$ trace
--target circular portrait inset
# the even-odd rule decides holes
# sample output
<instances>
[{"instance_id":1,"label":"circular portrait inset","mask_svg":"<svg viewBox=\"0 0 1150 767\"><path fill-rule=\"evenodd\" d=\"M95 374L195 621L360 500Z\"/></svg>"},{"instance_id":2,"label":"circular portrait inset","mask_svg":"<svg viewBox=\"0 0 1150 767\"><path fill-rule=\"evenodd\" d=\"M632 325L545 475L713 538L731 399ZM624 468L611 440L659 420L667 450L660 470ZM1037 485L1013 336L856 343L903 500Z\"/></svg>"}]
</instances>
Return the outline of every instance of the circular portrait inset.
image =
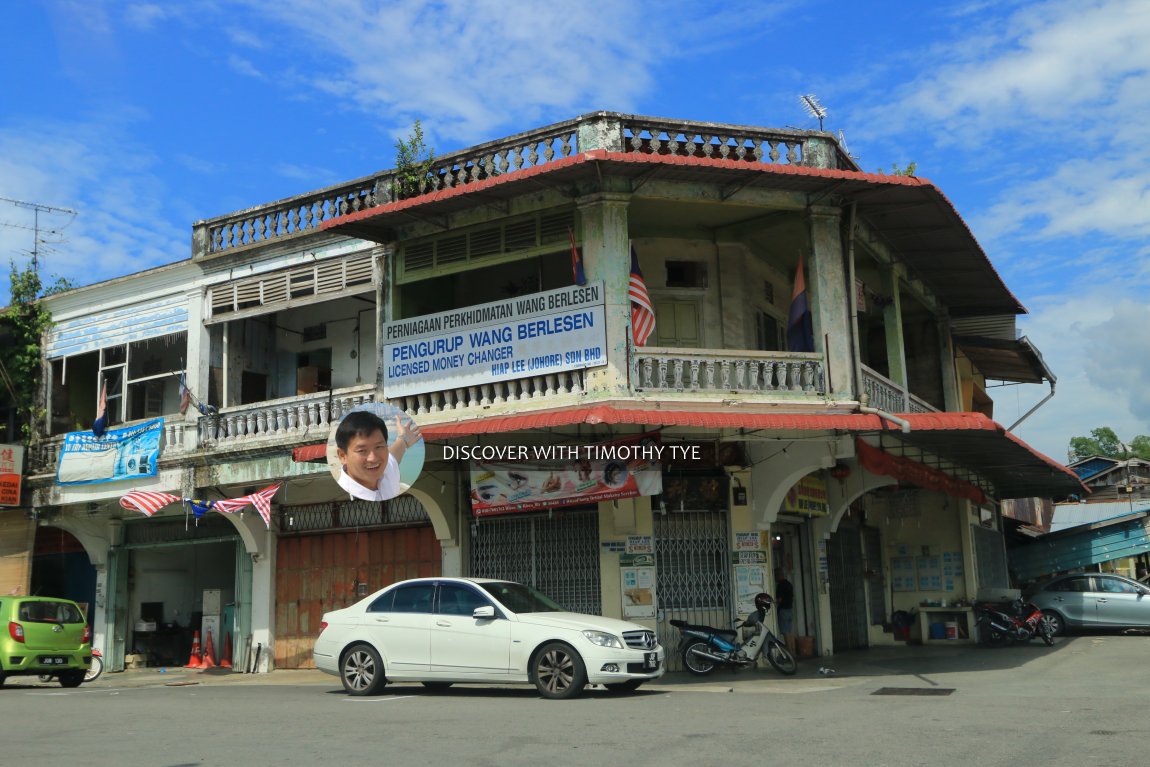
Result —
<instances>
[{"instance_id":1,"label":"circular portrait inset","mask_svg":"<svg viewBox=\"0 0 1150 767\"><path fill-rule=\"evenodd\" d=\"M332 427L327 444L327 461L333 476L341 488L355 498L372 501L389 500L407 491L418 479L425 461L425 446L420 428L409 415L393 405L382 403L366 403L350 410Z\"/></svg>"}]
</instances>

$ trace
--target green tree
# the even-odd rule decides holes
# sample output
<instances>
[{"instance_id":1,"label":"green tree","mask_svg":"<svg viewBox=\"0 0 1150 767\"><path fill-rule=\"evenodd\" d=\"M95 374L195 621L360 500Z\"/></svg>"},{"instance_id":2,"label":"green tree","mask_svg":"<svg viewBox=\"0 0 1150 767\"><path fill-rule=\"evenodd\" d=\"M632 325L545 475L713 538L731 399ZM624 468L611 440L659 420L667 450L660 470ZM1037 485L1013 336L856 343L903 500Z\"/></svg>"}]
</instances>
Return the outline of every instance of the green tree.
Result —
<instances>
[{"instance_id":1,"label":"green tree","mask_svg":"<svg viewBox=\"0 0 1150 767\"><path fill-rule=\"evenodd\" d=\"M1112 428L1104 426L1093 429L1089 437L1076 436L1071 438L1069 444L1069 456L1071 463L1094 455L1118 459L1136 457L1150 460L1150 436L1138 435L1127 444L1120 440Z\"/></svg>"},{"instance_id":2,"label":"green tree","mask_svg":"<svg viewBox=\"0 0 1150 767\"><path fill-rule=\"evenodd\" d=\"M39 432L32 426L44 417L41 343L44 334L52 324L50 314L41 301L42 297L73 287L67 280L56 278L54 284L45 289L35 265L31 264L20 270L13 261L10 265L10 305L0 311L0 335L5 339L0 349L0 373L3 379L3 394L15 407L25 445L35 441Z\"/></svg>"},{"instance_id":3,"label":"green tree","mask_svg":"<svg viewBox=\"0 0 1150 767\"><path fill-rule=\"evenodd\" d=\"M431 170L434 159L434 150L426 145L420 120L416 120L411 133L406 140L399 140L396 144L396 158L395 181L393 187L397 200L422 194L424 184L431 176Z\"/></svg>"},{"instance_id":4,"label":"green tree","mask_svg":"<svg viewBox=\"0 0 1150 767\"><path fill-rule=\"evenodd\" d=\"M915 177L918 163L911 161L906 168L899 168L897 163L892 164L892 171L885 175ZM881 175L885 174L881 167L876 171Z\"/></svg>"}]
</instances>

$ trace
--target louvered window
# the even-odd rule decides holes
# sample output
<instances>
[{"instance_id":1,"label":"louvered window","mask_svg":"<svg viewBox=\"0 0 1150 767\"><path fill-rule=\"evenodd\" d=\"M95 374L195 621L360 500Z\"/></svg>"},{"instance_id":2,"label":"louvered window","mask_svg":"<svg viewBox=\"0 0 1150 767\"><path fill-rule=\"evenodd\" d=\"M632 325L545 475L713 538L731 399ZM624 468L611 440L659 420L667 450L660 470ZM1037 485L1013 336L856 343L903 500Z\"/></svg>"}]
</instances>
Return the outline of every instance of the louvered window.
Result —
<instances>
[{"instance_id":1,"label":"louvered window","mask_svg":"<svg viewBox=\"0 0 1150 767\"><path fill-rule=\"evenodd\" d=\"M486 225L405 244L402 249L400 260L400 281L414 281L447 272L464 270L479 262L485 263L505 260L509 257L531 255L531 251L550 250L557 244L568 242L568 231L574 227L574 211L566 210L558 213L536 214L495 224Z\"/></svg>"},{"instance_id":2,"label":"louvered window","mask_svg":"<svg viewBox=\"0 0 1150 767\"><path fill-rule=\"evenodd\" d=\"M305 303L317 297L335 296L358 286L372 285L372 258L370 253L361 253L344 258L312 263L211 287L209 291L210 313L212 320L222 321L246 309L285 307L293 301Z\"/></svg>"}]
</instances>

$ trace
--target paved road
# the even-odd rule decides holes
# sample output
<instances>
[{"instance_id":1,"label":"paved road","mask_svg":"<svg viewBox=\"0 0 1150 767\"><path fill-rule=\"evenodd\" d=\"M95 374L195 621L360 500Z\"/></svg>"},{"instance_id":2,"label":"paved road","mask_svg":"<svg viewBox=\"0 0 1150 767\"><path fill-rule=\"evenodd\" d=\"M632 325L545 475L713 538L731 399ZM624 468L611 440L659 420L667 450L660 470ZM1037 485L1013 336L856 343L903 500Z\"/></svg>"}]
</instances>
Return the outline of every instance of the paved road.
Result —
<instances>
[{"instance_id":1,"label":"paved road","mask_svg":"<svg viewBox=\"0 0 1150 767\"><path fill-rule=\"evenodd\" d=\"M4 764L166 765L425 764L494 765L670 765L740 763L823 765L973 765L977 767L1146 763L1150 693L1150 637L1080 635L1046 648L1039 644L995 650L940 646L879 649L805 662L798 677L784 679L771 670L716 675L703 681L673 674L627 697L594 690L574 701L544 702L529 688L464 687L433 695L416 686L392 686L377 698L350 698L334 679L315 672L278 671L268 675L226 675L177 670L162 675L155 670L110 674L75 691L11 678L0 693ZM874 695L881 687L955 691L947 695ZM819 676L817 668L830 663L836 675Z\"/></svg>"}]
</instances>

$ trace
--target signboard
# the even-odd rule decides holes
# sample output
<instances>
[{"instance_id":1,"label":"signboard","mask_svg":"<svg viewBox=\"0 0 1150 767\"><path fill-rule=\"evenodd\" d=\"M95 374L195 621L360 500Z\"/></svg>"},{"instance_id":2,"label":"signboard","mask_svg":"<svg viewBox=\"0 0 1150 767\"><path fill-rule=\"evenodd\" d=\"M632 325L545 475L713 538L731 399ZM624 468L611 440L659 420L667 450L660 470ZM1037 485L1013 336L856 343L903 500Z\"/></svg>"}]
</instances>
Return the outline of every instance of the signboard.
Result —
<instances>
[{"instance_id":1,"label":"signboard","mask_svg":"<svg viewBox=\"0 0 1150 767\"><path fill-rule=\"evenodd\" d=\"M826 516L829 512L828 498L825 482L822 477L812 474L802 478L789 490L783 502L782 512L810 516Z\"/></svg>"},{"instance_id":2,"label":"signboard","mask_svg":"<svg viewBox=\"0 0 1150 767\"><path fill-rule=\"evenodd\" d=\"M740 615L748 615L755 610L754 598L757 594L767 590L766 581L766 565L748 564L740 564L735 566L736 596L736 613Z\"/></svg>"},{"instance_id":3,"label":"signboard","mask_svg":"<svg viewBox=\"0 0 1150 767\"><path fill-rule=\"evenodd\" d=\"M23 467L24 449L22 445L0 444L0 506L19 506L20 502Z\"/></svg>"},{"instance_id":4,"label":"signboard","mask_svg":"<svg viewBox=\"0 0 1150 767\"><path fill-rule=\"evenodd\" d=\"M471 462L471 498L473 513L479 516L588 504L624 498L658 494L662 488L662 476L658 456L662 449L657 434L645 434L609 442L575 447L552 453L563 459L550 461L511 461L500 463L477 461ZM508 454L527 456L526 449Z\"/></svg>"},{"instance_id":5,"label":"signboard","mask_svg":"<svg viewBox=\"0 0 1150 767\"><path fill-rule=\"evenodd\" d=\"M735 549L738 551L751 551L765 548L763 536L760 531L755 531L751 532L735 532Z\"/></svg>"},{"instance_id":6,"label":"signboard","mask_svg":"<svg viewBox=\"0 0 1150 767\"><path fill-rule=\"evenodd\" d=\"M622 596L623 618L652 618L656 616L655 593L655 569L651 567L621 567L620 578Z\"/></svg>"},{"instance_id":7,"label":"signboard","mask_svg":"<svg viewBox=\"0 0 1150 767\"><path fill-rule=\"evenodd\" d=\"M99 483L156 476L164 420L159 418L129 427L108 430L98 438L91 432L73 432L65 435L58 462L57 483L62 485Z\"/></svg>"},{"instance_id":8,"label":"signboard","mask_svg":"<svg viewBox=\"0 0 1150 767\"><path fill-rule=\"evenodd\" d=\"M580 286L573 286L455 310L385 323L382 328L384 344L384 392L391 398L598 366L606 364L606 338L603 283L599 281Z\"/></svg>"}]
</instances>

